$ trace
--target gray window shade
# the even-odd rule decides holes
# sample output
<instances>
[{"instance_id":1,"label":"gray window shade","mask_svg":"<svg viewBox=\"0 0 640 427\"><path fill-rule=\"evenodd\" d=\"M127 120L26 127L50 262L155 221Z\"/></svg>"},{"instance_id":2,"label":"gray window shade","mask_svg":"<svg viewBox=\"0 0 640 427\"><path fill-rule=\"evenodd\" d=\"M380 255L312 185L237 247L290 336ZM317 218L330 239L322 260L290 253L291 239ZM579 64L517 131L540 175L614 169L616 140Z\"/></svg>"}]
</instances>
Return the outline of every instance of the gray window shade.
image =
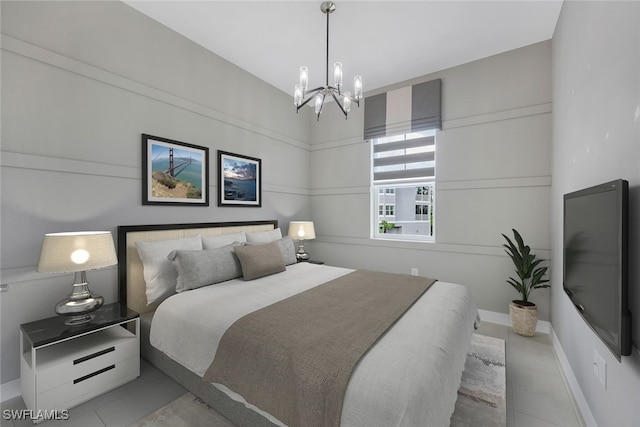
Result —
<instances>
[{"instance_id":1,"label":"gray window shade","mask_svg":"<svg viewBox=\"0 0 640 427\"><path fill-rule=\"evenodd\" d=\"M388 117L397 117L397 114L389 114L386 108L392 108L387 101L387 92L365 98L364 139L368 140L385 136L442 128L441 109L441 96L442 84L441 79L433 80L411 86L411 96L406 96L406 105L394 108L400 110L402 115L407 118L395 123L387 123Z\"/></svg>"},{"instance_id":2,"label":"gray window shade","mask_svg":"<svg viewBox=\"0 0 640 427\"><path fill-rule=\"evenodd\" d=\"M374 144L373 149L374 157L373 161L374 171L373 177L374 181L381 181L397 179L418 178L433 178L435 175L435 167L430 164L425 166L425 163L435 161L435 155L434 151L407 153L413 149L432 146L435 144L435 138L431 136L421 138ZM391 154L385 157L383 153Z\"/></svg>"},{"instance_id":3,"label":"gray window shade","mask_svg":"<svg viewBox=\"0 0 640 427\"><path fill-rule=\"evenodd\" d=\"M412 148L416 148L424 146L433 146L435 143L435 138L431 136L429 137L419 138L383 143L374 144L374 153L379 153L387 151L403 150Z\"/></svg>"},{"instance_id":4,"label":"gray window shade","mask_svg":"<svg viewBox=\"0 0 640 427\"><path fill-rule=\"evenodd\" d=\"M368 140L386 135L386 93L385 93L365 98L365 121L364 125L365 129L364 134L364 139Z\"/></svg>"},{"instance_id":5,"label":"gray window shade","mask_svg":"<svg viewBox=\"0 0 640 427\"><path fill-rule=\"evenodd\" d=\"M432 129L442 129L441 120L441 79L435 80L412 86L412 110L411 129L413 132Z\"/></svg>"}]
</instances>

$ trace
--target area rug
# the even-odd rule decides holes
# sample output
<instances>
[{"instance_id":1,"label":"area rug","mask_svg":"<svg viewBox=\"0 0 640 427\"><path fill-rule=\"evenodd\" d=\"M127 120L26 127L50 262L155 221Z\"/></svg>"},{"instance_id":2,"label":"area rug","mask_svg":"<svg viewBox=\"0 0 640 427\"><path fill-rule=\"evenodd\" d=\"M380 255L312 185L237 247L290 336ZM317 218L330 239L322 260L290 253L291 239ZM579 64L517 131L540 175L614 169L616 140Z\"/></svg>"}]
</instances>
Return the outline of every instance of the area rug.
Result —
<instances>
[{"instance_id":1,"label":"area rug","mask_svg":"<svg viewBox=\"0 0 640 427\"><path fill-rule=\"evenodd\" d=\"M506 427L506 385L505 362L505 341L473 333L470 349L468 353L456 404L451 420L451 427ZM131 427L193 427L197 426L226 427L233 427L233 425L204 402L190 393L186 394L131 425Z\"/></svg>"},{"instance_id":2,"label":"area rug","mask_svg":"<svg viewBox=\"0 0 640 427\"><path fill-rule=\"evenodd\" d=\"M502 427L506 426L506 379L505 356L505 340L489 337L473 333L470 349L468 353L455 408L451 421L451 427Z\"/></svg>"},{"instance_id":3,"label":"area rug","mask_svg":"<svg viewBox=\"0 0 640 427\"><path fill-rule=\"evenodd\" d=\"M195 396L191 393L187 393L131 425L128 427L200 427L204 426L211 427L234 427L234 425L200 399Z\"/></svg>"}]
</instances>

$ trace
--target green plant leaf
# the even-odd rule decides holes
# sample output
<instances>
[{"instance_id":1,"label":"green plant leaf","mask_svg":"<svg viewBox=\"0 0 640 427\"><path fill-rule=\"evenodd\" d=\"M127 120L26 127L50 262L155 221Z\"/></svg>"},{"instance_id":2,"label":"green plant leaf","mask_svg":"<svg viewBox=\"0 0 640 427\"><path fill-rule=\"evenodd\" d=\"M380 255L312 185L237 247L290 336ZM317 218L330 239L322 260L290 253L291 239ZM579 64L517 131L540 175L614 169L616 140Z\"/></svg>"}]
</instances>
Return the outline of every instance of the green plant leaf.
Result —
<instances>
[{"instance_id":1,"label":"green plant leaf","mask_svg":"<svg viewBox=\"0 0 640 427\"><path fill-rule=\"evenodd\" d=\"M531 248L525 244L523 238L517 230L512 229L514 237L515 243L506 235L502 234L507 243L502 245L514 264L515 270L520 280L519 281L510 276L507 282L521 294L522 301L528 301L532 289L547 288L551 286L547 284L549 280L543 278L548 271L548 267L538 267L544 261L538 258L535 254L531 253Z\"/></svg>"}]
</instances>

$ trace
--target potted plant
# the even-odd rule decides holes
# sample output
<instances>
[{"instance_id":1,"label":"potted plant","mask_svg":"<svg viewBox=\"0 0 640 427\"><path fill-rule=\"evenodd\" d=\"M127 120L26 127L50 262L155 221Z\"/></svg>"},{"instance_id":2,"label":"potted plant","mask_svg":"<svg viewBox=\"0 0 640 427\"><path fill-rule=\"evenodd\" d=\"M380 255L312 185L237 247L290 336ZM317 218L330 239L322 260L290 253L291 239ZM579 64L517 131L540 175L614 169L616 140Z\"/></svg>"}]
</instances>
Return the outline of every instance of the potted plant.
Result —
<instances>
[{"instance_id":1,"label":"potted plant","mask_svg":"<svg viewBox=\"0 0 640 427\"><path fill-rule=\"evenodd\" d=\"M527 336L533 336L537 323L537 306L529 300L531 292L535 289L546 288L550 287L549 280L543 279L549 267L538 267L542 260L536 258L536 255L531 253L529 246L525 245L521 236L516 229L512 229L516 244L506 235L502 234L508 243L502 246L506 248L505 252L509 255L513 262L518 278L509 277L507 282L519 292L521 296L521 300L514 300L510 303L509 310L514 331L520 335Z\"/></svg>"},{"instance_id":2,"label":"potted plant","mask_svg":"<svg viewBox=\"0 0 640 427\"><path fill-rule=\"evenodd\" d=\"M394 223L390 223L385 220L383 220L380 225L380 232L385 233L386 233L391 230L395 227L395 224Z\"/></svg>"}]
</instances>

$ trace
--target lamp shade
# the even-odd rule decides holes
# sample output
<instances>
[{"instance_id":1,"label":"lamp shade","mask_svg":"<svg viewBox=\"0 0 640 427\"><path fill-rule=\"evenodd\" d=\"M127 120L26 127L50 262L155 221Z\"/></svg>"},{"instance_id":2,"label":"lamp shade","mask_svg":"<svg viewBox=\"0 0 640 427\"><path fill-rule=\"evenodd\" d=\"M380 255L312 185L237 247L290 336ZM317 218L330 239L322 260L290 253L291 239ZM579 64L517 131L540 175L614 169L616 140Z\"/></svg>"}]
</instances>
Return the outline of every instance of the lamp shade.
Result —
<instances>
[{"instance_id":1,"label":"lamp shade","mask_svg":"<svg viewBox=\"0 0 640 427\"><path fill-rule=\"evenodd\" d=\"M44 236L37 272L54 273L62 273L92 270L117 264L117 257L111 232L105 231L91 231L85 232L51 233Z\"/></svg>"},{"instance_id":2,"label":"lamp shade","mask_svg":"<svg viewBox=\"0 0 640 427\"><path fill-rule=\"evenodd\" d=\"M316 238L313 221L290 221L289 227L288 236L295 240L307 240Z\"/></svg>"}]
</instances>

